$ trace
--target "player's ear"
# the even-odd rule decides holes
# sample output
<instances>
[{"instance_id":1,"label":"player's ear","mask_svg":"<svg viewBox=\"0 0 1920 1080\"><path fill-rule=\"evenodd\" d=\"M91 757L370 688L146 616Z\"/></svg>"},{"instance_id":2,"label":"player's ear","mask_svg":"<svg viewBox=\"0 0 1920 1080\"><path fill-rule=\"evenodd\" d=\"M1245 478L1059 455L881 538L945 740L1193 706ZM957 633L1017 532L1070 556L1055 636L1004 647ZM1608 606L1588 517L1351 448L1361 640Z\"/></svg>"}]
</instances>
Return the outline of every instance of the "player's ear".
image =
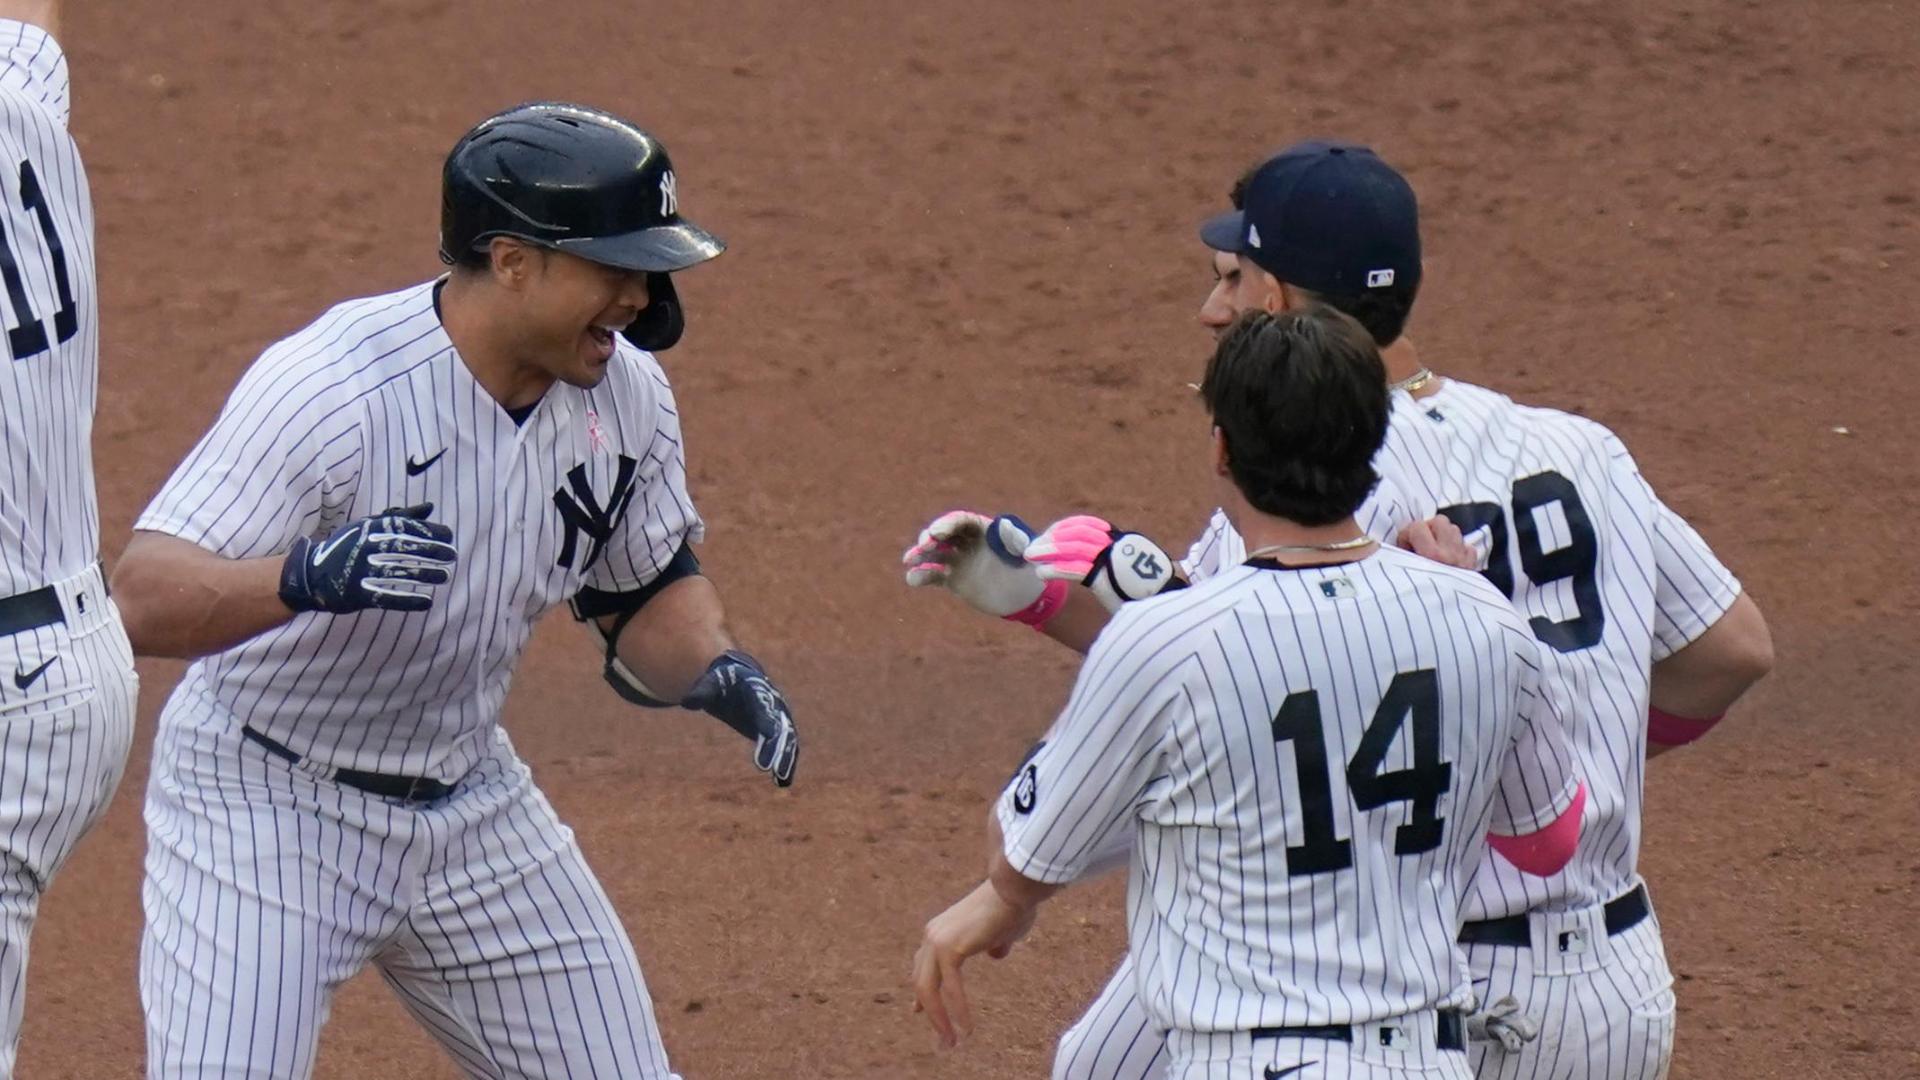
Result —
<instances>
[{"instance_id":1,"label":"player's ear","mask_svg":"<svg viewBox=\"0 0 1920 1080\"><path fill-rule=\"evenodd\" d=\"M517 290L532 276L534 251L527 245L509 237L494 237L489 244L490 272L496 283L508 288Z\"/></svg>"},{"instance_id":2,"label":"player's ear","mask_svg":"<svg viewBox=\"0 0 1920 1080\"><path fill-rule=\"evenodd\" d=\"M1224 435L1219 426L1215 425L1211 430L1213 465L1216 475L1226 477L1230 475L1229 462L1230 460Z\"/></svg>"},{"instance_id":3,"label":"player's ear","mask_svg":"<svg viewBox=\"0 0 1920 1080\"><path fill-rule=\"evenodd\" d=\"M1262 270L1262 276L1266 286L1264 302L1264 307L1268 315L1296 309L1298 298L1285 283Z\"/></svg>"}]
</instances>

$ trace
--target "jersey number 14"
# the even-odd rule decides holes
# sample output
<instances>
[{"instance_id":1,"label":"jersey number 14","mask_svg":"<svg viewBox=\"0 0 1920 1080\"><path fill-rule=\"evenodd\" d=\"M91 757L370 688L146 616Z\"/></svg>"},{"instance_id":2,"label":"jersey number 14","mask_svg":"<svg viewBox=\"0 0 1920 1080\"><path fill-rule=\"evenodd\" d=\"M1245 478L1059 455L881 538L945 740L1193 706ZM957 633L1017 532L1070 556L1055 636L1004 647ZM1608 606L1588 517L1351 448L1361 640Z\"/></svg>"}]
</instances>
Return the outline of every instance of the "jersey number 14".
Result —
<instances>
[{"instance_id":1,"label":"jersey number 14","mask_svg":"<svg viewBox=\"0 0 1920 1080\"><path fill-rule=\"evenodd\" d=\"M1409 820L1395 831L1395 855L1413 855L1433 850L1442 844L1444 823L1438 812L1439 800L1451 788L1451 765L1440 759L1438 678L1432 669L1396 674L1372 717L1344 774L1354 807L1363 812L1404 801L1413 804ZM1275 742L1292 742L1300 791L1303 843L1286 848L1287 869L1291 877L1348 869L1353 865L1351 841L1337 836L1325 737L1317 690L1290 693L1271 723ZM1382 773L1388 752L1411 720L1412 767Z\"/></svg>"},{"instance_id":2,"label":"jersey number 14","mask_svg":"<svg viewBox=\"0 0 1920 1080\"><path fill-rule=\"evenodd\" d=\"M30 161L22 161L19 167L19 191L22 206L36 216L45 243L60 305L54 316L54 332L59 343L65 343L78 332L78 315L63 244L43 189ZM0 272L17 325L10 327L7 332L11 355L16 360L24 360L50 349L46 327L40 317L34 313L27 293L16 253L16 236L10 234L0 237Z\"/></svg>"}]
</instances>

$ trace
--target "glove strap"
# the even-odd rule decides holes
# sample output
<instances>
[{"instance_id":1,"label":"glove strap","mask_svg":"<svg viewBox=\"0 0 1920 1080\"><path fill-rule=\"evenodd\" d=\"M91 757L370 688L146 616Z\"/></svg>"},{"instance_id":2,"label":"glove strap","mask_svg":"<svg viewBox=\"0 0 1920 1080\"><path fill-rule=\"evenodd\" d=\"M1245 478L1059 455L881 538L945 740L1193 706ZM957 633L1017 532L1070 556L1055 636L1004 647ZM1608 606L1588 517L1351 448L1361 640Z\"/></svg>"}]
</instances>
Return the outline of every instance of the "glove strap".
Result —
<instances>
[{"instance_id":1,"label":"glove strap","mask_svg":"<svg viewBox=\"0 0 1920 1080\"><path fill-rule=\"evenodd\" d=\"M1060 580L1049 580L1038 597L1027 607L1004 616L1006 620L1027 625L1038 631L1043 631L1046 625L1064 609L1069 591L1067 583Z\"/></svg>"},{"instance_id":2,"label":"glove strap","mask_svg":"<svg viewBox=\"0 0 1920 1080\"><path fill-rule=\"evenodd\" d=\"M284 559L277 596L291 611L304 612L319 610L307 583L309 571L307 563L313 544L309 538L302 536L296 540Z\"/></svg>"}]
</instances>

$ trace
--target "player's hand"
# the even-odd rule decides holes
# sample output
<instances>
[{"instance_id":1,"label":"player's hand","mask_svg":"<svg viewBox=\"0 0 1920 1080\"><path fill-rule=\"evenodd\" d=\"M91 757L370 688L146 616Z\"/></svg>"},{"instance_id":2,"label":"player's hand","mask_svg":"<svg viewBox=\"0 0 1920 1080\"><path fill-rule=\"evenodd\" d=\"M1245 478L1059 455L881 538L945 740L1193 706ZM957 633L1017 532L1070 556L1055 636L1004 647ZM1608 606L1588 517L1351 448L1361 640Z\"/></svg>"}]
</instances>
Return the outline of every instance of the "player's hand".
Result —
<instances>
[{"instance_id":1,"label":"player's hand","mask_svg":"<svg viewBox=\"0 0 1920 1080\"><path fill-rule=\"evenodd\" d=\"M284 559L278 595L291 610L348 613L374 608L403 611L425 611L433 605L431 596L413 587L446 584L457 557L452 529L427 520L434 505L428 503L392 509L347 523L322 542L300 537Z\"/></svg>"},{"instance_id":2,"label":"player's hand","mask_svg":"<svg viewBox=\"0 0 1920 1080\"><path fill-rule=\"evenodd\" d=\"M1126 602L1155 596L1175 581L1174 563L1154 541L1138 533L1117 529L1102 518L1081 514L1054 523L1025 547L1025 557L1043 579L1075 581L1089 588L1111 614Z\"/></svg>"},{"instance_id":3,"label":"player's hand","mask_svg":"<svg viewBox=\"0 0 1920 1080\"><path fill-rule=\"evenodd\" d=\"M926 925L922 943L915 956L913 974L916 1012L924 1012L944 1046L951 1047L972 1030L972 1017L961 974L962 964L971 956L983 952L996 959L1004 958L1033 925L1037 907L1020 908L1006 902L990 882L982 882L977 888Z\"/></svg>"},{"instance_id":4,"label":"player's hand","mask_svg":"<svg viewBox=\"0 0 1920 1080\"><path fill-rule=\"evenodd\" d=\"M684 698L681 707L710 714L754 742L753 761L756 768L769 774L780 788L792 785L797 765L798 735L786 698L751 656L737 650L730 650L714 660Z\"/></svg>"},{"instance_id":5,"label":"player's hand","mask_svg":"<svg viewBox=\"0 0 1920 1080\"><path fill-rule=\"evenodd\" d=\"M949 511L934 520L902 556L908 586L943 585L970 606L986 614L1004 618L1028 611L1041 599L1048 583L1021 557L1034 533L1020 518L1009 514L992 518L970 511Z\"/></svg>"},{"instance_id":6,"label":"player's hand","mask_svg":"<svg viewBox=\"0 0 1920 1080\"><path fill-rule=\"evenodd\" d=\"M1458 526L1443 514L1404 527L1398 538L1398 546L1437 562L1463 569L1477 571L1481 568L1479 552L1467 542Z\"/></svg>"}]
</instances>

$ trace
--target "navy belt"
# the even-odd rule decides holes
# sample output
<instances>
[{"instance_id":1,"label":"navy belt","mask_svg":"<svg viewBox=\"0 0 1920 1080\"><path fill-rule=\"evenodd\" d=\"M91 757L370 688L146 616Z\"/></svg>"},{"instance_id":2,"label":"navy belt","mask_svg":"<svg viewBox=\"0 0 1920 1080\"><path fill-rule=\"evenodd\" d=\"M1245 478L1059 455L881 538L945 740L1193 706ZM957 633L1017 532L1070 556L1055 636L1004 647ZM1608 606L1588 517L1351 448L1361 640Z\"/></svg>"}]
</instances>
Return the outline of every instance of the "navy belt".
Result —
<instances>
[{"instance_id":1,"label":"navy belt","mask_svg":"<svg viewBox=\"0 0 1920 1080\"><path fill-rule=\"evenodd\" d=\"M1460 944L1484 944L1517 947L1531 947L1532 941L1528 916L1523 914L1497 919L1464 923L1457 939ZM1603 912L1605 928L1609 936L1620 934L1644 921L1651 913L1650 903L1644 884L1606 903Z\"/></svg>"},{"instance_id":2,"label":"navy belt","mask_svg":"<svg viewBox=\"0 0 1920 1080\"><path fill-rule=\"evenodd\" d=\"M0 636L7 636L65 622L66 618L56 589L50 585L38 589L0 599Z\"/></svg>"},{"instance_id":3,"label":"navy belt","mask_svg":"<svg viewBox=\"0 0 1920 1080\"><path fill-rule=\"evenodd\" d=\"M1355 1038L1354 1028L1348 1025L1323 1025L1319 1026L1286 1026L1253 1028L1248 1033L1253 1039L1278 1038L1322 1039L1352 1044ZM1465 1045L1463 1016L1457 1012L1441 1011L1438 1016L1435 1044L1437 1049L1448 1051L1464 1051Z\"/></svg>"},{"instance_id":4,"label":"navy belt","mask_svg":"<svg viewBox=\"0 0 1920 1080\"><path fill-rule=\"evenodd\" d=\"M375 773L350 769L336 769L323 772L324 778L369 794L411 802L430 802L449 796L457 786L436 779ZM301 755L250 726L242 726L243 737L292 765L299 765L303 759Z\"/></svg>"}]
</instances>

